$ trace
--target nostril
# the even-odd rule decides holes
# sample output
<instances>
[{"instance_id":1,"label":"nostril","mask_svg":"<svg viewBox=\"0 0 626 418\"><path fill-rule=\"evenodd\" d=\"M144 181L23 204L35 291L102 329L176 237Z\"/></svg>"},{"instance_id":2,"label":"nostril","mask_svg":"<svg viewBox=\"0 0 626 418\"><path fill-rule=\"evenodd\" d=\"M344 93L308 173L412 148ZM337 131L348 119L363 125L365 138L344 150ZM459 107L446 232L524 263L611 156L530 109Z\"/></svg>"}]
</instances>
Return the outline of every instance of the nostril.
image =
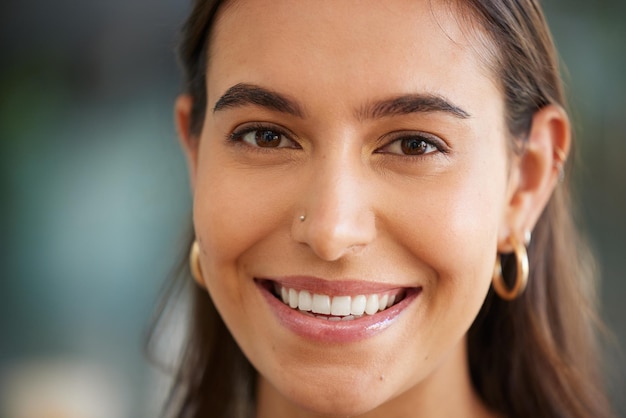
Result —
<instances>
[{"instance_id":1,"label":"nostril","mask_svg":"<svg viewBox=\"0 0 626 418\"><path fill-rule=\"evenodd\" d=\"M344 256L358 253L367 247L376 237L376 226L373 214L365 213L361 215L353 212L351 217L346 214L307 210L306 219L303 223L297 217L292 226L292 236L294 240L309 247L319 258L328 261L335 261Z\"/></svg>"}]
</instances>

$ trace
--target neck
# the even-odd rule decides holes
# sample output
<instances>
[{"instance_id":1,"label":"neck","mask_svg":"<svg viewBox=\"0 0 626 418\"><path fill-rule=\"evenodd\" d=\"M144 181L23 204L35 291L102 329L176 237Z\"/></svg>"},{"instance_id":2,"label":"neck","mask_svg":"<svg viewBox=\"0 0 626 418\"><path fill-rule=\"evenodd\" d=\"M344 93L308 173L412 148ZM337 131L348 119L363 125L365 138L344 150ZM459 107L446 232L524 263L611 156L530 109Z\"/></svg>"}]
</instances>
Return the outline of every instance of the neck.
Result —
<instances>
[{"instance_id":1,"label":"neck","mask_svg":"<svg viewBox=\"0 0 626 418\"><path fill-rule=\"evenodd\" d=\"M487 409L474 390L470 379L465 340L462 340L452 351L439 367L431 373L428 377L384 404L371 411L353 418L374 418L378 417L395 418L409 417L432 418L454 417L461 418L495 418L495 414ZM275 389L275 387L260 375L259 380L257 398L257 418L332 418L326 415L320 415L313 412L291 402Z\"/></svg>"}]
</instances>

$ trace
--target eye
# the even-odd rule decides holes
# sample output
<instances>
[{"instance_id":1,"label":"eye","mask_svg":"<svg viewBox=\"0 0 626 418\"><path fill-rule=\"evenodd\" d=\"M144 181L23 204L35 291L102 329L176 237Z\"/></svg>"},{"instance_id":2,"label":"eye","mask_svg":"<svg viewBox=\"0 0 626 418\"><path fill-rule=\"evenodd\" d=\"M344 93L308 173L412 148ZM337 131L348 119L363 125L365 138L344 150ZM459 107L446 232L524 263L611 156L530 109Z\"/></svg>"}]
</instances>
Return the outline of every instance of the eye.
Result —
<instances>
[{"instance_id":1,"label":"eye","mask_svg":"<svg viewBox=\"0 0 626 418\"><path fill-rule=\"evenodd\" d=\"M254 147L263 148L299 148L298 144L291 139L279 129L273 127L255 126L248 126L234 132L230 136L230 140L243 142Z\"/></svg>"},{"instance_id":2,"label":"eye","mask_svg":"<svg viewBox=\"0 0 626 418\"><path fill-rule=\"evenodd\" d=\"M255 130L242 135L241 139L249 144L254 145L261 147L268 148L275 148L289 144L288 140L284 138L282 134L272 130L265 129L261 130Z\"/></svg>"},{"instance_id":3,"label":"eye","mask_svg":"<svg viewBox=\"0 0 626 418\"><path fill-rule=\"evenodd\" d=\"M442 147L437 140L425 134L407 134L400 137L381 148L377 152L396 154L400 155L415 156L424 155L439 151L442 151Z\"/></svg>"}]
</instances>

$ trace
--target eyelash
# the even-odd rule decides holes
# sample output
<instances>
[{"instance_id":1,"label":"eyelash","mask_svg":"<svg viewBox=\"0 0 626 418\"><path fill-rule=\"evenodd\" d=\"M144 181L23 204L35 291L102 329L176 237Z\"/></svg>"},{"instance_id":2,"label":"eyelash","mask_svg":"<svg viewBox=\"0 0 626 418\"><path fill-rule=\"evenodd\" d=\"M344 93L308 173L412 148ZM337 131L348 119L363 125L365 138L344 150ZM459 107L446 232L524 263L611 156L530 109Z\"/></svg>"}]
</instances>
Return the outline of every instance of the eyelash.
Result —
<instances>
[{"instance_id":1,"label":"eyelash","mask_svg":"<svg viewBox=\"0 0 626 418\"><path fill-rule=\"evenodd\" d=\"M237 129L227 136L228 141L238 145L247 146L251 149L262 152L270 152L278 148L285 149L283 148L292 149L301 149L300 145L293 139L293 135L289 134L285 130L273 125L270 125L259 123L245 125ZM257 132L272 132L277 135L279 135L284 139L290 142L294 146L261 147L263 146L254 145L244 139L246 135Z\"/></svg>"},{"instance_id":2,"label":"eyelash","mask_svg":"<svg viewBox=\"0 0 626 418\"><path fill-rule=\"evenodd\" d=\"M301 147L296 141L292 139L294 135L286 132L286 130L274 125L258 123L244 125L227 136L228 141L241 146L246 146L255 151L262 152L271 152L278 148L285 149L301 149ZM413 159L430 157L435 152L446 154L450 151L444 141L433 135L423 132L405 131L407 132L396 132L384 136L381 141L390 136L395 137L384 145L376 149L374 153L387 154ZM264 147L252 144L243 138L247 135L259 131L273 132L291 143L295 146L288 146ZM393 152L386 152L385 149L404 140L410 140L414 139L430 147L434 147L434 150L420 154L408 154Z\"/></svg>"},{"instance_id":3,"label":"eyelash","mask_svg":"<svg viewBox=\"0 0 626 418\"><path fill-rule=\"evenodd\" d=\"M385 145L377 149L376 153L396 155L397 156L401 156L405 158L426 158L437 152L445 155L449 153L449 149L444 141L434 135L422 132L416 132L409 131L405 132L397 132L390 135L394 137L391 141L386 141ZM434 150L419 154L409 154L393 152L385 152L385 150L393 146L391 145L398 144L401 146L401 141L405 140L416 140L426 145L426 146L434 148ZM388 137L389 135L384 136Z\"/></svg>"}]
</instances>

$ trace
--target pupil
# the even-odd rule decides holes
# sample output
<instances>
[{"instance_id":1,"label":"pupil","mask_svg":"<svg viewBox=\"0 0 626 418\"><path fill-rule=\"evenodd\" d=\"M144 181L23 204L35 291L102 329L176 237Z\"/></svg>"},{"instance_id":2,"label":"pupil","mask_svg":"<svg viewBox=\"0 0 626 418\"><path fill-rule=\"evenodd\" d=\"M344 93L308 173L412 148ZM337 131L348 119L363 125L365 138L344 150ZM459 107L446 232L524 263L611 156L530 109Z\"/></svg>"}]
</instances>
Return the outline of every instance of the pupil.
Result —
<instances>
[{"instance_id":1,"label":"pupil","mask_svg":"<svg viewBox=\"0 0 626 418\"><path fill-rule=\"evenodd\" d=\"M261 131L257 131L256 136L256 141L259 146L266 147L277 147L280 143L281 140L280 135L270 130L263 130Z\"/></svg>"},{"instance_id":2,"label":"pupil","mask_svg":"<svg viewBox=\"0 0 626 418\"><path fill-rule=\"evenodd\" d=\"M401 146L403 153L411 155L416 155L423 154L426 150L426 145L425 141L418 139L413 138L407 139L402 140Z\"/></svg>"}]
</instances>

